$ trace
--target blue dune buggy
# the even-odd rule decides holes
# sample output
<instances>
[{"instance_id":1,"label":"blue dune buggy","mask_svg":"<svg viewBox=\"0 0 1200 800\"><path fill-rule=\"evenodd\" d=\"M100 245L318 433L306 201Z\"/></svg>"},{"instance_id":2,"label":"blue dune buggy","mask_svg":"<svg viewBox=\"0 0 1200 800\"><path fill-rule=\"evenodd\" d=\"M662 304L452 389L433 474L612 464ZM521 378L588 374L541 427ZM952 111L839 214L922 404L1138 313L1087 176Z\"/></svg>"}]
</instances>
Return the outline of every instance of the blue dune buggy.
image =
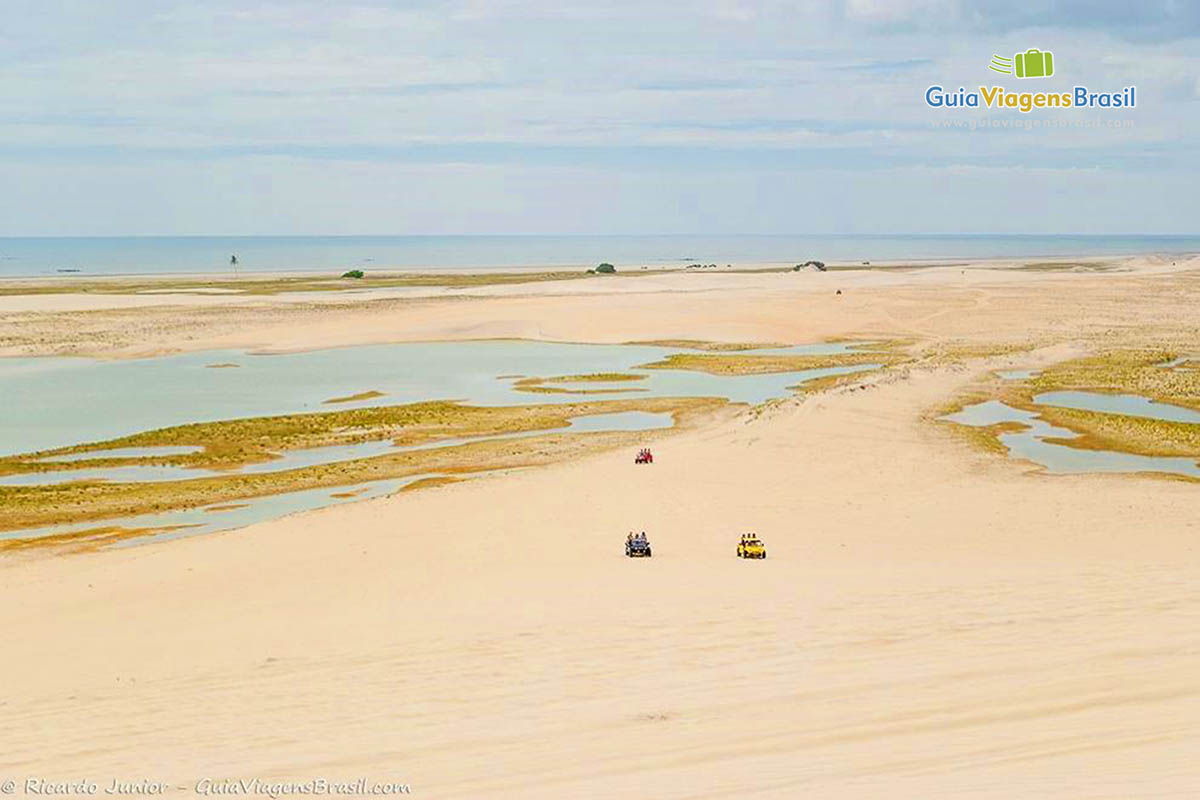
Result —
<instances>
[{"instance_id":1,"label":"blue dune buggy","mask_svg":"<svg viewBox=\"0 0 1200 800\"><path fill-rule=\"evenodd\" d=\"M632 558L643 557L652 557L652 550L645 533L628 536L625 545L625 555Z\"/></svg>"}]
</instances>

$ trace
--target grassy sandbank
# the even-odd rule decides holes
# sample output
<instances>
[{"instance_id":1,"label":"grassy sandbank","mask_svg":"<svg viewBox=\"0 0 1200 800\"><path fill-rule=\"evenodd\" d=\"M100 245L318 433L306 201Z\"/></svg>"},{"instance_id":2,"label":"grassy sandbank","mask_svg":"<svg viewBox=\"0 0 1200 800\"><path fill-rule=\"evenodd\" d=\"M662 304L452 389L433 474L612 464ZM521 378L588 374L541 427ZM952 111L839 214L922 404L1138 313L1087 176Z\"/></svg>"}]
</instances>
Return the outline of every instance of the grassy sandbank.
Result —
<instances>
[{"instance_id":1,"label":"grassy sandbank","mask_svg":"<svg viewBox=\"0 0 1200 800\"><path fill-rule=\"evenodd\" d=\"M1123 452L1154 457L1200 457L1200 425L1137 416L1036 404L1034 398L1043 393L1055 391L1081 391L1101 393L1139 395L1161 403L1200 409L1200 371L1186 367L1166 368L1161 365L1179 357L1175 349L1149 347L1132 349L1111 350L1045 367L1034 377L1016 381L991 378L937 411L937 415L954 412L968 405L994 399L1016 408L1035 413L1046 423L1080 434L1070 438L1048 438L1049 442L1079 449ZM974 442L989 450L1005 452L997 437L1013 427L1011 422L999 425L977 428L960 426Z\"/></svg>"},{"instance_id":2,"label":"grassy sandbank","mask_svg":"<svg viewBox=\"0 0 1200 800\"><path fill-rule=\"evenodd\" d=\"M531 393L588 395L624 393L646 391L639 388L613 388L587 389L558 386L546 384L601 383L618 383L644 380L646 376L637 374L614 372L558 376L544 378L538 377L527 377L517 380L513 385L514 390Z\"/></svg>"},{"instance_id":3,"label":"grassy sandbank","mask_svg":"<svg viewBox=\"0 0 1200 800\"><path fill-rule=\"evenodd\" d=\"M893 365L909 359L905 355L888 350L871 350L822 355L757 355L746 353L674 353L661 360L639 366L643 369L667 369L700 371L716 375L748 375L793 372L834 367L855 366L870 364Z\"/></svg>"},{"instance_id":4,"label":"grassy sandbank","mask_svg":"<svg viewBox=\"0 0 1200 800\"><path fill-rule=\"evenodd\" d=\"M374 390L370 390L346 396L331 398L323 401L323 404L340 404L367 400L385 396L385 393Z\"/></svg>"},{"instance_id":5,"label":"grassy sandbank","mask_svg":"<svg viewBox=\"0 0 1200 800\"><path fill-rule=\"evenodd\" d=\"M440 401L185 424L138 433L115 439L0 458L0 473L51 472L88 467L148 465L224 470L275 459L278 452L332 445L347 445L391 439L397 446L424 445L438 440L561 428L571 416L630 410L671 410L686 401L656 400L496 407L480 407ZM46 457L100 452L120 448L160 446L204 447L200 452L132 458L101 457L70 462L40 461Z\"/></svg>"},{"instance_id":6,"label":"grassy sandbank","mask_svg":"<svg viewBox=\"0 0 1200 800\"><path fill-rule=\"evenodd\" d=\"M546 435L517 439L492 439L458 445L401 452L277 472L237 474L153 483L82 482L31 486L0 486L1 530L95 520L217 504L306 489L345 486L432 472L453 475L544 464L598 450L647 440L662 433L654 431L571 434L551 431L565 426L571 417L628 411L671 412L680 428L690 426L728 406L726 400L714 398L654 398L638 400L615 400L544 406L480 408L449 403L433 403L184 425L56 452L114 448L136 442L138 447L171 444L205 444L205 452L183 456L131 461L137 463L192 460L194 466L232 466L252 460L266 460L279 450L338 443L390 439L400 444L420 444L444 439L546 430ZM19 456L0 462L9 467L21 461ZM81 462L91 467L115 460Z\"/></svg>"}]
</instances>

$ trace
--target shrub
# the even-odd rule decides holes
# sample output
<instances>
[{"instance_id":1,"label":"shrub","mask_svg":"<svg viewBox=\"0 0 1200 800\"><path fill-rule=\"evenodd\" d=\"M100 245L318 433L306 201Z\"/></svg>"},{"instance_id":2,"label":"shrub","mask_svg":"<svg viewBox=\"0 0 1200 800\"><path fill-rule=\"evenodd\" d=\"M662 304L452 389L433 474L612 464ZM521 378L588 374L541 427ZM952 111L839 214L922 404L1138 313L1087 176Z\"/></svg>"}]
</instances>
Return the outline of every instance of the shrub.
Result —
<instances>
[{"instance_id":1,"label":"shrub","mask_svg":"<svg viewBox=\"0 0 1200 800\"><path fill-rule=\"evenodd\" d=\"M609 263L601 263L596 267L595 272L602 274L614 274L616 271L615 267Z\"/></svg>"},{"instance_id":2,"label":"shrub","mask_svg":"<svg viewBox=\"0 0 1200 800\"><path fill-rule=\"evenodd\" d=\"M344 278L362 279L365 274L362 270L356 269L343 273L341 277Z\"/></svg>"}]
</instances>

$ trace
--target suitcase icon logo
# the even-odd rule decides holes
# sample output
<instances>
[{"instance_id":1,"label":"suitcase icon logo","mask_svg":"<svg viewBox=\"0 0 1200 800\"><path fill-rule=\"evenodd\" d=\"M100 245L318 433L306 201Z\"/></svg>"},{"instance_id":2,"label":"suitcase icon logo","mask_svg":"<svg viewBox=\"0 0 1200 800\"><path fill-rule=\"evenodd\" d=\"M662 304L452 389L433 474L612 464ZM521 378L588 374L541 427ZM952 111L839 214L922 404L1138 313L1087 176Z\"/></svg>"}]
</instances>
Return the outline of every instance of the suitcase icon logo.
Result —
<instances>
[{"instance_id":1,"label":"suitcase icon logo","mask_svg":"<svg viewBox=\"0 0 1200 800\"><path fill-rule=\"evenodd\" d=\"M993 55L988 68L994 71L1006 74L1014 74L1019 78L1032 78L1049 77L1054 74L1054 65L1053 54L1049 51L1042 51L1036 48L1032 48L1023 53L1017 53L1014 57L1010 58L997 55Z\"/></svg>"}]
</instances>

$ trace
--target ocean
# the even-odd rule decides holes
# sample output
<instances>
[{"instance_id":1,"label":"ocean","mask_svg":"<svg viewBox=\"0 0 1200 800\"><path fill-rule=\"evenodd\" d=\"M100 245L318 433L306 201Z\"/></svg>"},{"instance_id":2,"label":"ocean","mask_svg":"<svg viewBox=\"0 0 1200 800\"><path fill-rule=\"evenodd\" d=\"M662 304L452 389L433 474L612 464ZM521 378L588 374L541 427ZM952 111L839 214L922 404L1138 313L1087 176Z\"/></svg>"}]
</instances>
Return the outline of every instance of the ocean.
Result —
<instances>
[{"instance_id":1,"label":"ocean","mask_svg":"<svg viewBox=\"0 0 1200 800\"><path fill-rule=\"evenodd\" d=\"M230 257L236 255L242 272L396 269L509 269L517 267L585 267L608 261L620 267L657 267L698 263L735 264L762 263L793 264L813 259L825 261L1031 257L1200 252L1200 236L1062 235L859 235L729 236L712 235L602 236L479 235L472 236L49 237L0 237L0 278L71 274L90 275L202 273L231 273Z\"/></svg>"}]
</instances>

